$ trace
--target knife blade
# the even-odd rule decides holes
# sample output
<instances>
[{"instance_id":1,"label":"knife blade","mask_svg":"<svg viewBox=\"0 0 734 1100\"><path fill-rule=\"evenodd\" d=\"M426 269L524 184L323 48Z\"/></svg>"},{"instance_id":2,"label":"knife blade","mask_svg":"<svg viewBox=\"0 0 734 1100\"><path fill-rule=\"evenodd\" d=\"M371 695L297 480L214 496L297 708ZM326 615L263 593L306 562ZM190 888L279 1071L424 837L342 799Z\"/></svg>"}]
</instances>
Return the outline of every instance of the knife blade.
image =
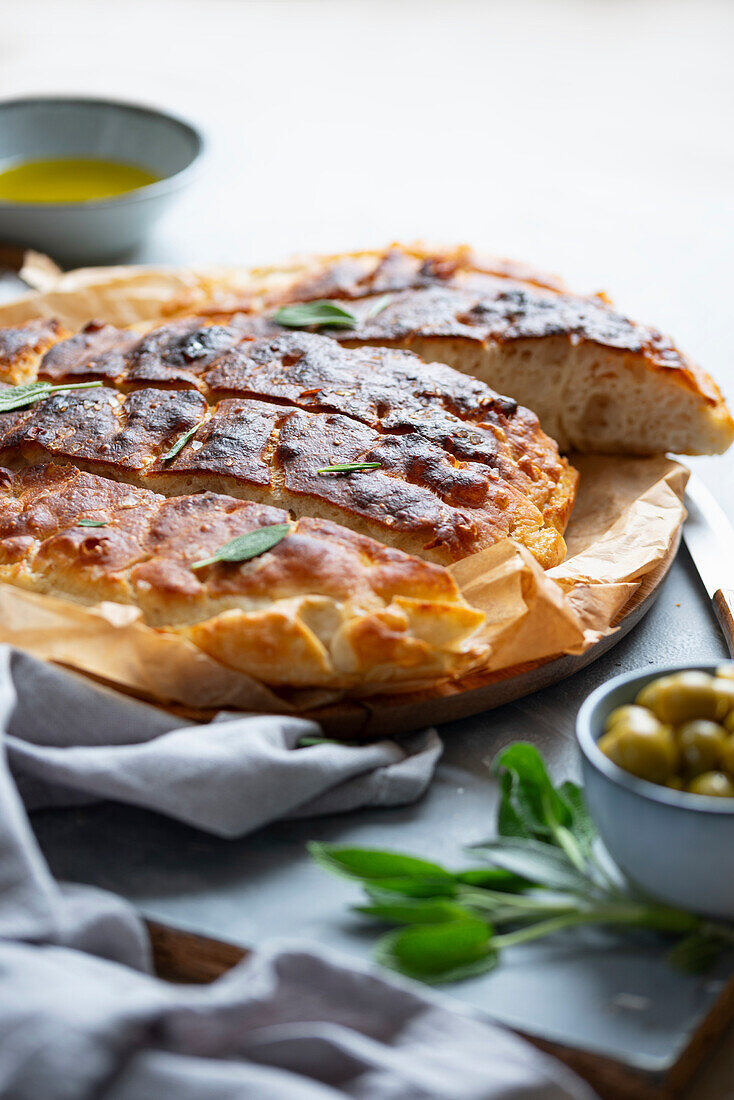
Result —
<instances>
[{"instance_id":1,"label":"knife blade","mask_svg":"<svg viewBox=\"0 0 734 1100\"><path fill-rule=\"evenodd\" d=\"M683 538L707 592L725 638L730 656L734 657L734 530L714 496L697 476L692 474L687 486L685 503L688 510L688 517L683 528Z\"/></svg>"}]
</instances>

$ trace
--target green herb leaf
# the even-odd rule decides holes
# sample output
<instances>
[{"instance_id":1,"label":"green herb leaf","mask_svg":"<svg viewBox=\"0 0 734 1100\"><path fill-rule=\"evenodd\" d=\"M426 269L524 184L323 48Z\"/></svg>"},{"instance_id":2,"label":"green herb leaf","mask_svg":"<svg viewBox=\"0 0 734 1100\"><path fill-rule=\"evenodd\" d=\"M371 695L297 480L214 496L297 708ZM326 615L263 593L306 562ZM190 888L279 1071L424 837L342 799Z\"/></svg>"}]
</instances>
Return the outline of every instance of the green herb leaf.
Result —
<instances>
[{"instance_id":1,"label":"green herb leaf","mask_svg":"<svg viewBox=\"0 0 734 1100\"><path fill-rule=\"evenodd\" d=\"M492 970L500 951L584 925L645 929L682 938L670 958L675 964L690 970L707 966L721 949L734 947L734 926L702 920L699 916L651 902L631 889L593 847L596 834L580 788L569 781L554 789L539 753L521 742L502 753L498 762L503 797L499 822L504 835L468 849L475 858L485 857L492 867L451 872L438 864L399 853L316 844L309 846L312 855L325 869L360 882L369 901L355 908L359 913L402 926L379 939L376 952L378 961L411 977L432 983L459 980ZM495 936L493 928L504 929Z\"/></svg>"},{"instance_id":2,"label":"green herb leaf","mask_svg":"<svg viewBox=\"0 0 734 1100\"><path fill-rule=\"evenodd\" d=\"M394 294L385 294L374 303L364 316L363 321L371 320L384 310L394 298Z\"/></svg>"},{"instance_id":3,"label":"green herb leaf","mask_svg":"<svg viewBox=\"0 0 734 1100\"><path fill-rule=\"evenodd\" d=\"M572 865L563 851L550 844L522 838L501 837L471 848L472 855L483 854L493 865L546 888L583 894L588 894L592 884L589 878Z\"/></svg>"},{"instance_id":4,"label":"green herb leaf","mask_svg":"<svg viewBox=\"0 0 734 1100\"><path fill-rule=\"evenodd\" d=\"M210 557L192 563L191 568L195 570L220 562L240 562L249 560L262 554L273 548L289 534L292 528L291 523L285 523L261 527L236 538L224 544Z\"/></svg>"},{"instance_id":5,"label":"green herb leaf","mask_svg":"<svg viewBox=\"0 0 734 1100\"><path fill-rule=\"evenodd\" d=\"M183 448L195 434L200 426L198 422L180 437L177 440L169 451L162 457L161 461L165 463L170 461L178 455Z\"/></svg>"},{"instance_id":6,"label":"green herb leaf","mask_svg":"<svg viewBox=\"0 0 734 1100\"><path fill-rule=\"evenodd\" d=\"M12 387L8 387L0 390L0 413L30 406L54 394L67 391L102 387L102 381L96 381L81 383L71 383L55 385L44 381L40 381Z\"/></svg>"},{"instance_id":7,"label":"green herb leaf","mask_svg":"<svg viewBox=\"0 0 734 1100\"><path fill-rule=\"evenodd\" d=\"M99 528L108 526L108 521L83 518L78 520L76 525L79 526L89 528Z\"/></svg>"},{"instance_id":8,"label":"green herb leaf","mask_svg":"<svg viewBox=\"0 0 734 1100\"><path fill-rule=\"evenodd\" d=\"M519 892L527 888L530 884L527 880L509 872L498 868L485 869L472 869L454 874L457 882L465 885L496 890L513 893Z\"/></svg>"},{"instance_id":9,"label":"green herb leaf","mask_svg":"<svg viewBox=\"0 0 734 1100\"><path fill-rule=\"evenodd\" d=\"M597 831L594 823L589 813L581 787L570 781L565 781L557 788L559 794L571 811L571 819L569 829L579 844L584 854L589 855L597 836Z\"/></svg>"},{"instance_id":10,"label":"green herb leaf","mask_svg":"<svg viewBox=\"0 0 734 1100\"><path fill-rule=\"evenodd\" d=\"M466 908L450 900L443 898L431 898L422 900L388 901L376 901L372 904L352 906L354 911L393 924L432 924L472 918L473 914Z\"/></svg>"},{"instance_id":11,"label":"green herb leaf","mask_svg":"<svg viewBox=\"0 0 734 1100\"><path fill-rule=\"evenodd\" d=\"M500 754L494 763L493 769L501 778L502 796L498 816L499 835L541 839L552 837L555 826L569 824L571 819L571 809L553 787L541 756L535 746L522 742L517 742Z\"/></svg>"},{"instance_id":12,"label":"green herb leaf","mask_svg":"<svg viewBox=\"0 0 734 1100\"><path fill-rule=\"evenodd\" d=\"M313 842L308 845L308 850L313 859L324 868L334 873L358 880L375 880L419 876L439 880L452 881L452 874L439 865L431 862L399 853L375 849L342 847Z\"/></svg>"},{"instance_id":13,"label":"green herb leaf","mask_svg":"<svg viewBox=\"0 0 734 1100\"><path fill-rule=\"evenodd\" d=\"M396 877L363 881L363 887L366 894L379 902L385 899L386 894L410 898L456 897L458 893L458 887L453 878L439 879L428 876Z\"/></svg>"},{"instance_id":14,"label":"green herb leaf","mask_svg":"<svg viewBox=\"0 0 734 1100\"><path fill-rule=\"evenodd\" d=\"M355 462L357 463L336 464L317 469L317 473L321 474L328 473L345 473L359 471L376 469L381 467L381 462Z\"/></svg>"},{"instance_id":15,"label":"green herb leaf","mask_svg":"<svg viewBox=\"0 0 734 1100\"><path fill-rule=\"evenodd\" d=\"M476 919L465 919L438 924L415 925L389 933L379 940L374 954L379 963L410 977L434 984L465 979L489 972L497 965L497 954L492 945L492 929L486 922Z\"/></svg>"},{"instance_id":16,"label":"green herb leaf","mask_svg":"<svg viewBox=\"0 0 734 1100\"><path fill-rule=\"evenodd\" d=\"M720 938L704 928L695 931L682 939L668 952L668 960L673 966L690 974L698 974L703 973L713 965L727 945Z\"/></svg>"},{"instance_id":17,"label":"green herb leaf","mask_svg":"<svg viewBox=\"0 0 734 1100\"><path fill-rule=\"evenodd\" d=\"M354 328L358 323L358 318L350 311L334 302L326 300L319 300L311 302L295 304L283 307L277 310L273 317L274 322L288 328L299 329L314 327L331 327Z\"/></svg>"}]
</instances>

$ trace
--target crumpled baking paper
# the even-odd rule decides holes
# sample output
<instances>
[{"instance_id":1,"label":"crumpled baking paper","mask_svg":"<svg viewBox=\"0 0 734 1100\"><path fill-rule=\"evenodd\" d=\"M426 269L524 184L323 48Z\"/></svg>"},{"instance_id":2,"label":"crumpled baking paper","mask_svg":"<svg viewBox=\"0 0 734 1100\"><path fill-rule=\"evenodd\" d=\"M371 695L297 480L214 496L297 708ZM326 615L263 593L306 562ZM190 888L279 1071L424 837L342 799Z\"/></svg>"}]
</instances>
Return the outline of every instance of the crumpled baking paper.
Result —
<instances>
[{"instance_id":1,"label":"crumpled baking paper","mask_svg":"<svg viewBox=\"0 0 734 1100\"><path fill-rule=\"evenodd\" d=\"M665 456L642 458L593 455L570 455L581 476L577 501L566 534L568 554L564 562L545 573L524 547L507 540L449 567L466 599L485 613L487 619L478 637L484 646L470 680L539 662L564 654L581 654L611 630L647 575L661 576L674 555L685 513L682 501L688 470ZM143 697L196 710L226 708L299 714L339 703L341 693L323 690L277 691L213 660L181 637L148 627L134 607L105 603L89 607L0 584L0 641L80 670ZM43 289L0 308L0 325L18 323L38 316L55 316L72 329L93 318L119 325L149 326L176 316L204 311L212 301L232 306L257 300L278 281L278 269L213 268L207 269L120 267L74 270L57 278L41 263ZM400 694L431 691L431 684L417 682L401 684Z\"/></svg>"}]
</instances>

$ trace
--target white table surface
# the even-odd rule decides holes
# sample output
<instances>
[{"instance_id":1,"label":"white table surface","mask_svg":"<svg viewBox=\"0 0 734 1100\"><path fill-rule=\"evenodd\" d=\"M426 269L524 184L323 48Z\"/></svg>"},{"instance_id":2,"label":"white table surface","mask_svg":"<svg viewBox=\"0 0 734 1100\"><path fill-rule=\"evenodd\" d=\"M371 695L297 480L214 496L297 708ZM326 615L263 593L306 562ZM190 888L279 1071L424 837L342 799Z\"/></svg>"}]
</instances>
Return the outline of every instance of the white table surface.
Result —
<instances>
[{"instance_id":1,"label":"white table surface","mask_svg":"<svg viewBox=\"0 0 734 1100\"><path fill-rule=\"evenodd\" d=\"M298 252L348 249L419 238L447 242L463 241L561 273L574 290L607 289L623 309L670 332L734 395L731 335L734 292L734 64L734 4L723 0L546 0L384 2L285 0L125 0L124 4L38 0L0 0L0 97L42 92L95 93L163 105L193 117L209 133L210 150L203 174L133 259L145 262L266 262ZM699 1077L689 1100L711 1100L734 1093L734 1056L731 1042ZM734 478L731 458L694 463L734 517Z\"/></svg>"}]
</instances>

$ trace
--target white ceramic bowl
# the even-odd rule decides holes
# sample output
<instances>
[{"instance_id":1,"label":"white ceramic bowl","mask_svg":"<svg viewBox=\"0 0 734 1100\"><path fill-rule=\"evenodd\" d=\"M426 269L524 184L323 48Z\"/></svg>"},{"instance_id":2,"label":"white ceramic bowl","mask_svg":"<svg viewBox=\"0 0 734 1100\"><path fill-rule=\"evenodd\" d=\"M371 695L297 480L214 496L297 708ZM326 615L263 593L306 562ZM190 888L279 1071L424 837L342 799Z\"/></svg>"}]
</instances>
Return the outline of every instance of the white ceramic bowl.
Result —
<instances>
[{"instance_id":1,"label":"white ceramic bowl","mask_svg":"<svg viewBox=\"0 0 734 1100\"><path fill-rule=\"evenodd\" d=\"M42 250L64 265L98 263L118 258L140 242L152 224L188 182L204 148L204 138L194 126L167 113L148 107L101 99L55 97L36 97L0 101L0 168L10 167L14 162L27 159L74 158L94 158L131 163L147 169L160 178L157 182L113 198L71 203L32 203L0 202L0 241Z\"/></svg>"},{"instance_id":2,"label":"white ceramic bowl","mask_svg":"<svg viewBox=\"0 0 734 1100\"><path fill-rule=\"evenodd\" d=\"M722 918L734 919L734 799L706 797L673 790L636 778L618 767L598 748L597 742L603 733L605 720L615 707L632 702L644 685L659 676L693 667L689 665L673 665L620 675L589 695L577 715L577 734L581 755L587 805L607 849L628 878L650 897L688 910ZM716 665L700 665L698 670L714 673Z\"/></svg>"}]
</instances>

